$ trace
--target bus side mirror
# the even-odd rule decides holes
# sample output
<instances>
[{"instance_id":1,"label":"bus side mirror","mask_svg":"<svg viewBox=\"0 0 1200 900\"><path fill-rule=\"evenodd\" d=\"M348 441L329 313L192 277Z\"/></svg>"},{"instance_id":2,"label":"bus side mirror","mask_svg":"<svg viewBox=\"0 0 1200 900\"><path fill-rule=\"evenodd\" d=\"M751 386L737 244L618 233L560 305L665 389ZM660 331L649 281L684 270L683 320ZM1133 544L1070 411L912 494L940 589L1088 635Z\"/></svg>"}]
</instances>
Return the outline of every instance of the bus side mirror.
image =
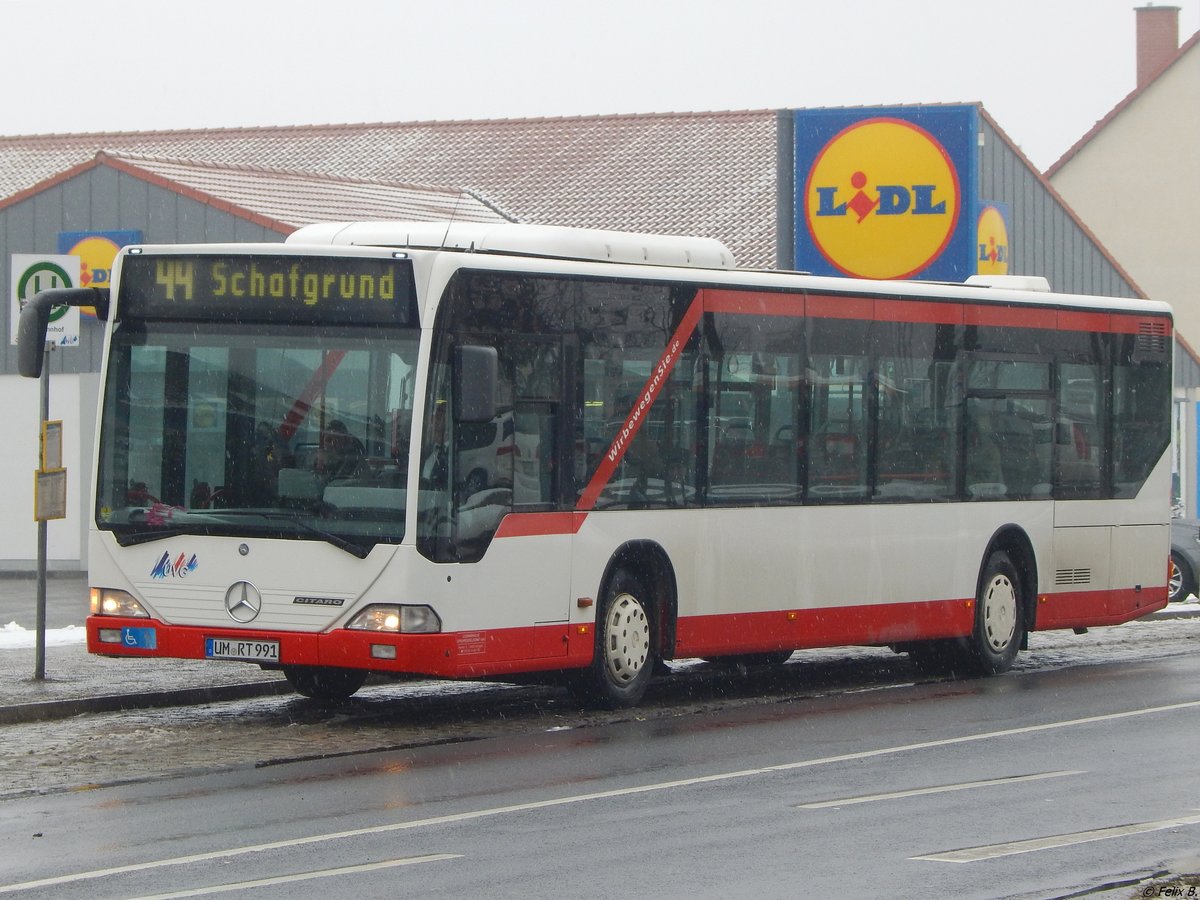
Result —
<instances>
[{"instance_id":1,"label":"bus side mirror","mask_svg":"<svg viewBox=\"0 0 1200 900\"><path fill-rule=\"evenodd\" d=\"M43 293L31 298L20 311L17 336L18 350L18 371L21 376L38 379L41 375L45 349L45 342L52 302L42 302L46 295Z\"/></svg>"},{"instance_id":2,"label":"bus side mirror","mask_svg":"<svg viewBox=\"0 0 1200 900\"><path fill-rule=\"evenodd\" d=\"M24 377L37 378L41 376L47 332L51 310L55 306L94 306L99 320L106 321L109 308L109 293L107 289L89 288L68 288L47 290L38 293L22 307L18 321L17 341L18 345L18 373Z\"/></svg>"},{"instance_id":3,"label":"bus side mirror","mask_svg":"<svg viewBox=\"0 0 1200 900\"><path fill-rule=\"evenodd\" d=\"M496 390L498 378L498 355L495 348L486 346L462 345L454 348L453 382L455 419L460 422L473 423L483 423L491 421L496 416Z\"/></svg>"}]
</instances>

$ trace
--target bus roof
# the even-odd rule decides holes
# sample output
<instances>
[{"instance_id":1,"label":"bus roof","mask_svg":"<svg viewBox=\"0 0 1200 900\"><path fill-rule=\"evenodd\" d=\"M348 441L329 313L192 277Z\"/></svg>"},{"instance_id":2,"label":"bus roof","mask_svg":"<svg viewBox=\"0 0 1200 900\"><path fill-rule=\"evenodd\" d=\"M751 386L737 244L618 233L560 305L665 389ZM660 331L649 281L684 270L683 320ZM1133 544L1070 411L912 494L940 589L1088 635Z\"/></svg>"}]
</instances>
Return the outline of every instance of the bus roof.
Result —
<instances>
[{"instance_id":1,"label":"bus roof","mask_svg":"<svg viewBox=\"0 0 1200 900\"><path fill-rule=\"evenodd\" d=\"M737 283L742 288L802 289L841 294L869 294L905 298L973 302L1128 312L1171 317L1169 305L1141 298L1055 293L1045 278L1036 275L972 276L960 283L906 280L879 281L769 269L738 269L732 252L719 241L703 237L662 235L516 223L488 223L372 221L321 223L304 226L286 238L287 250L303 252L303 246L364 250L371 248L427 250L506 257L505 267L527 260L545 259L573 262L662 267L661 275L670 276L670 269L710 270L713 284Z\"/></svg>"},{"instance_id":2,"label":"bus roof","mask_svg":"<svg viewBox=\"0 0 1200 900\"><path fill-rule=\"evenodd\" d=\"M377 222L323 223L302 227L287 238L288 243L377 246L453 250L471 252L691 268L734 269L736 264L733 254L725 245L715 239L691 236L674 236L527 224L492 224L449 222Z\"/></svg>"}]
</instances>

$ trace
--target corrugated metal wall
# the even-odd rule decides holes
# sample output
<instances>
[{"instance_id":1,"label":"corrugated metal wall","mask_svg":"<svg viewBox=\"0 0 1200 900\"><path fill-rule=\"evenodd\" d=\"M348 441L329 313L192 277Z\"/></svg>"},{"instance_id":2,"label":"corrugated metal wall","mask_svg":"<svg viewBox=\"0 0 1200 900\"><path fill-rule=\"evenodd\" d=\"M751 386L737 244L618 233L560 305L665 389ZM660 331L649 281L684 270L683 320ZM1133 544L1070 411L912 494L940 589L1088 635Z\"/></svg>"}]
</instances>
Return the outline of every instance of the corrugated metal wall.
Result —
<instances>
[{"instance_id":1,"label":"corrugated metal wall","mask_svg":"<svg viewBox=\"0 0 1200 900\"><path fill-rule=\"evenodd\" d=\"M146 243L250 241L282 242L282 235L215 208L108 167L100 165L0 210L0 282L5 288L2 314L3 341L0 345L0 375L16 375L16 348L10 344L11 255L15 253L56 254L59 232L97 230L140 230ZM81 320L79 346L52 352L50 373L99 372L103 334L100 322Z\"/></svg>"},{"instance_id":2,"label":"corrugated metal wall","mask_svg":"<svg viewBox=\"0 0 1200 900\"><path fill-rule=\"evenodd\" d=\"M1010 273L1024 275L1041 275L1049 279L1052 290L1060 292L1122 297L1140 296L1135 288L1107 258L1087 231L1078 224L1055 194L995 130L984 116L980 121L983 138L980 169L980 199L1006 202L1010 208Z\"/></svg>"}]
</instances>

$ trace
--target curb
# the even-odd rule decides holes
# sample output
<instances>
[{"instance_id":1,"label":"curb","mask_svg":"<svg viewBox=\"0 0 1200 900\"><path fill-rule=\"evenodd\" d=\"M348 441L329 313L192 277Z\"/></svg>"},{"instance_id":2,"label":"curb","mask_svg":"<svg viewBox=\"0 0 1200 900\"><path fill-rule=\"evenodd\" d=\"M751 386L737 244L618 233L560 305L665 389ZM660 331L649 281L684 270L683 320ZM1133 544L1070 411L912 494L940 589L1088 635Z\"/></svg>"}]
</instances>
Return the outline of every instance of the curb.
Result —
<instances>
[{"instance_id":1,"label":"curb","mask_svg":"<svg viewBox=\"0 0 1200 900\"><path fill-rule=\"evenodd\" d=\"M1186 608L1179 609L1173 608L1184 604L1170 604L1165 608L1141 619L1136 621L1152 621L1166 619L1182 619L1200 616L1200 606L1190 603L1186 604Z\"/></svg>"},{"instance_id":2,"label":"curb","mask_svg":"<svg viewBox=\"0 0 1200 900\"><path fill-rule=\"evenodd\" d=\"M24 703L0 707L0 725L19 724L67 718L86 713L106 712L194 705L294 693L292 687L284 680L275 680L198 688L148 692L128 695L115 695Z\"/></svg>"}]
</instances>

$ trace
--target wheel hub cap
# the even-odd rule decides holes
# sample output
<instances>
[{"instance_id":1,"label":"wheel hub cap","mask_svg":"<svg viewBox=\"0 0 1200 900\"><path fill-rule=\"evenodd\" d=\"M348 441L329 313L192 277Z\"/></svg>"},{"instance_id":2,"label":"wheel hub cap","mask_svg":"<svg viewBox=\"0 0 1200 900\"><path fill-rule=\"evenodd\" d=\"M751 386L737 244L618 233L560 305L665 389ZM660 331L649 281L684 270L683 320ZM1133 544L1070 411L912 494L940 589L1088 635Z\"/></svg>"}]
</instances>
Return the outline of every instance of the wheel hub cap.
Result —
<instances>
[{"instance_id":1,"label":"wheel hub cap","mask_svg":"<svg viewBox=\"0 0 1200 900\"><path fill-rule=\"evenodd\" d=\"M646 664L649 648L649 623L644 610L638 600L629 594L622 594L614 600L607 619L605 641L605 661L610 674L618 683L624 684L632 681Z\"/></svg>"}]
</instances>

